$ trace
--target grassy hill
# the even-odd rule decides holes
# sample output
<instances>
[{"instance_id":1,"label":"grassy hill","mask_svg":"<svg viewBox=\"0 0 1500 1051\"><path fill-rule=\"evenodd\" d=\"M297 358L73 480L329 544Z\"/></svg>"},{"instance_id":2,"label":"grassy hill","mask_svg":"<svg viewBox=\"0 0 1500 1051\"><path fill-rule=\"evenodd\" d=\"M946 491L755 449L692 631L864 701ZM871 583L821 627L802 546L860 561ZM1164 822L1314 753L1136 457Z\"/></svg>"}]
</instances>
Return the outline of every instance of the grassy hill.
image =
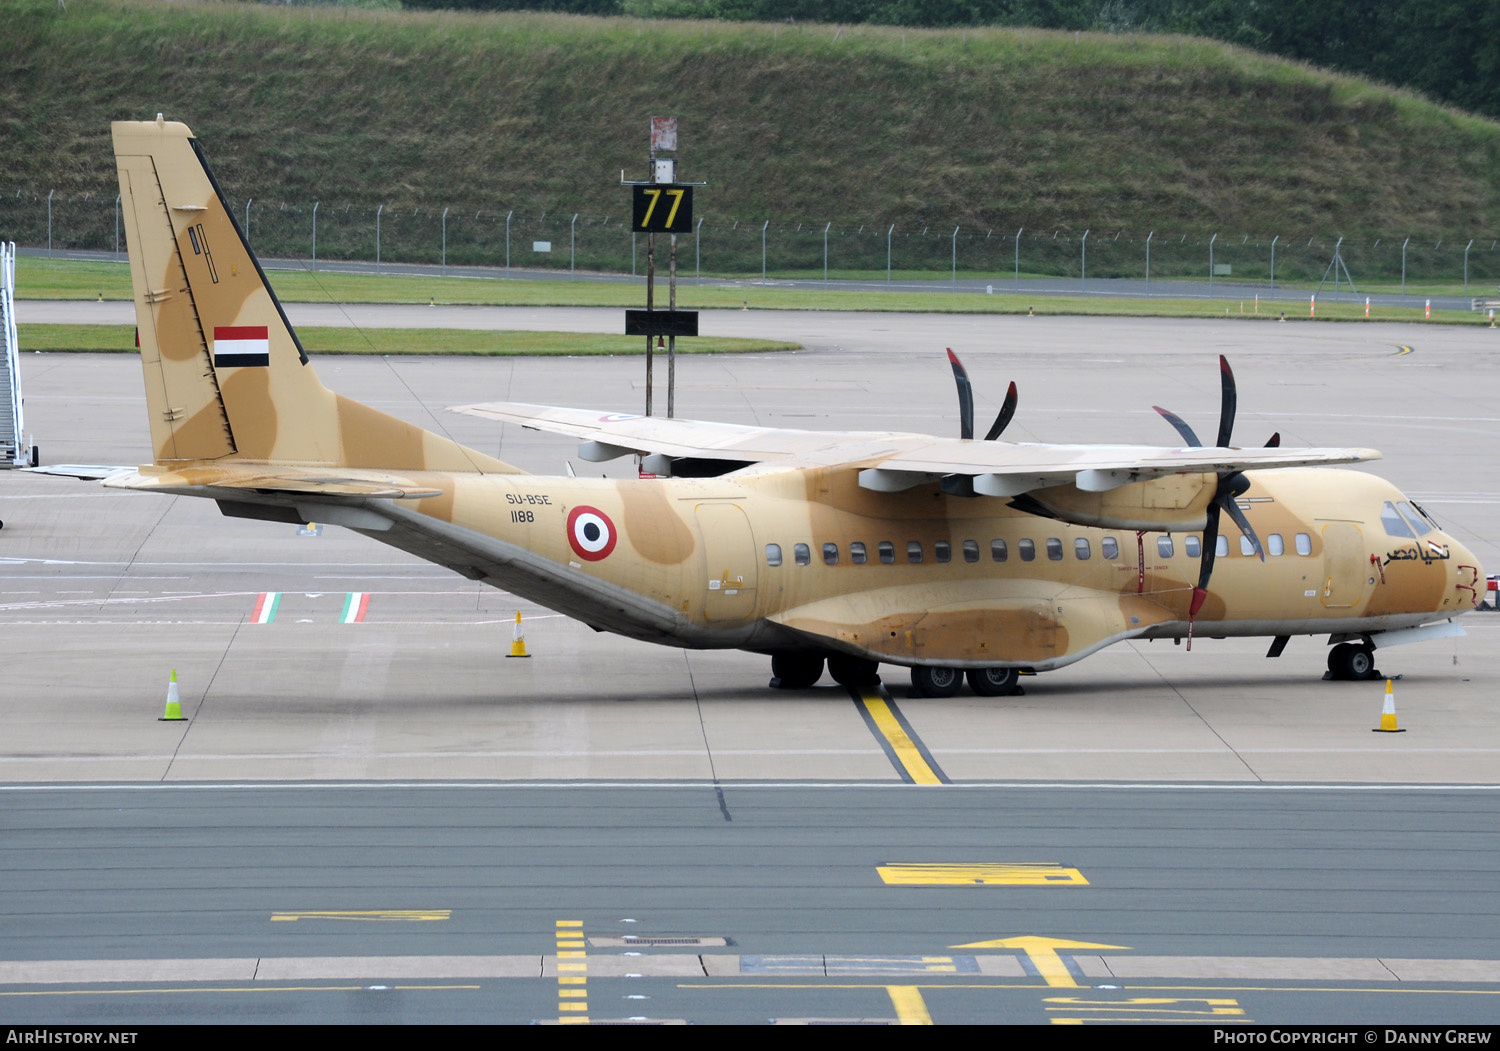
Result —
<instances>
[{"instance_id":1,"label":"grassy hill","mask_svg":"<svg viewBox=\"0 0 1500 1051\"><path fill-rule=\"evenodd\" d=\"M1018 226L1026 271L1077 272L1086 229L1088 274L1134 273L1150 231L1155 273L1199 263L1208 238L1219 233L1216 260L1263 268L1266 244L1279 235L1278 276L1323 268L1334 237L1344 235L1351 267L1366 248L1390 271L1393 247L1412 235L1412 252L1449 253L1500 224L1500 125L1374 85L1198 39L991 29L942 31L609 20L530 14L425 13L115 0L0 0L0 237L45 244L45 197L52 190L55 244L112 246L114 183L108 121L164 114L194 127L238 211L252 198L251 238L261 252L309 255L313 202L318 202L319 256L374 256L376 209L384 257L439 259L445 207L448 261L503 262L504 217L511 212L512 261L568 266L571 238L577 266L630 267L627 196L618 179L644 177L648 115L670 113L682 118L682 177L710 183L698 193L705 270L758 269L764 223L772 267L817 269L828 223L833 268L884 268L888 227L897 269L948 269L956 226L961 268L1010 271ZM1498 256L1489 239L1475 245L1473 266L1484 273ZM550 257L532 253L533 240L552 240Z\"/></svg>"}]
</instances>

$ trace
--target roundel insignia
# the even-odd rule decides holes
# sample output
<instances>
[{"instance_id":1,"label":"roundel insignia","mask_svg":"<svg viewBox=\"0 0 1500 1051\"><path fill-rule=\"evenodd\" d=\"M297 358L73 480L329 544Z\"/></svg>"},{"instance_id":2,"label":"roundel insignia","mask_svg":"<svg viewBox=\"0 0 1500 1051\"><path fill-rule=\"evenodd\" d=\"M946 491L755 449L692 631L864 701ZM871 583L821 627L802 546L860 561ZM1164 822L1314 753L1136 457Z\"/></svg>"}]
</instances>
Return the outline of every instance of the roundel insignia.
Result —
<instances>
[{"instance_id":1,"label":"roundel insignia","mask_svg":"<svg viewBox=\"0 0 1500 1051\"><path fill-rule=\"evenodd\" d=\"M617 533L614 524L606 514L596 508L581 505L571 510L567 522L568 540L575 553L582 559L589 561L602 560L610 554L616 545Z\"/></svg>"}]
</instances>

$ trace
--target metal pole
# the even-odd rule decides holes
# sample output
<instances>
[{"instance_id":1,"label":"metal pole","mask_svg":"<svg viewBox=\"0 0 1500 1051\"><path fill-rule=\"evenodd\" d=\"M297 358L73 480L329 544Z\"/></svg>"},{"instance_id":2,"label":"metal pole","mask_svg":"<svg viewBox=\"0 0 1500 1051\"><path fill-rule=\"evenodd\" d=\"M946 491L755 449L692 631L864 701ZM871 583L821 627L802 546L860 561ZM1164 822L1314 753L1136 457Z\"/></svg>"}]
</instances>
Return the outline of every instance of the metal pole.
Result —
<instances>
[{"instance_id":1,"label":"metal pole","mask_svg":"<svg viewBox=\"0 0 1500 1051\"><path fill-rule=\"evenodd\" d=\"M1401 291L1404 296L1406 292L1406 267L1407 249L1410 239L1409 237L1403 242L1402 251L1401 278Z\"/></svg>"},{"instance_id":2,"label":"metal pole","mask_svg":"<svg viewBox=\"0 0 1500 1051\"><path fill-rule=\"evenodd\" d=\"M892 223L888 230L887 243L887 285L890 286L891 282L891 242L894 226Z\"/></svg>"},{"instance_id":3,"label":"metal pole","mask_svg":"<svg viewBox=\"0 0 1500 1051\"><path fill-rule=\"evenodd\" d=\"M575 271L576 243L576 221L579 213L574 213L570 225L570 280Z\"/></svg>"},{"instance_id":4,"label":"metal pole","mask_svg":"<svg viewBox=\"0 0 1500 1051\"><path fill-rule=\"evenodd\" d=\"M510 271L511 261L511 243L510 238L511 220L514 213L513 209L507 213L506 222L505 245L506 272Z\"/></svg>"},{"instance_id":5,"label":"metal pole","mask_svg":"<svg viewBox=\"0 0 1500 1051\"><path fill-rule=\"evenodd\" d=\"M1469 294L1469 276L1468 259L1470 249L1474 241L1471 239L1465 249L1464 256L1464 294L1467 298Z\"/></svg>"},{"instance_id":6,"label":"metal pole","mask_svg":"<svg viewBox=\"0 0 1500 1051\"><path fill-rule=\"evenodd\" d=\"M377 271L379 271L381 255L381 217L383 210L383 203L377 208L376 227L376 259L375 263Z\"/></svg>"},{"instance_id":7,"label":"metal pole","mask_svg":"<svg viewBox=\"0 0 1500 1051\"><path fill-rule=\"evenodd\" d=\"M52 255L52 235L53 221L52 202L55 189L49 191L47 203L48 225L48 253L49 259Z\"/></svg>"},{"instance_id":8,"label":"metal pole","mask_svg":"<svg viewBox=\"0 0 1500 1051\"><path fill-rule=\"evenodd\" d=\"M1274 277L1275 255L1275 250L1279 235L1276 235L1273 239L1270 254L1270 288L1274 291L1275 284Z\"/></svg>"},{"instance_id":9,"label":"metal pole","mask_svg":"<svg viewBox=\"0 0 1500 1051\"><path fill-rule=\"evenodd\" d=\"M645 338L646 342L646 386L645 390L646 416L652 416L653 400L653 376L654 358L653 353L654 345L652 336L648 333ZM654 232L648 232L647 245L646 306L648 313L654 309Z\"/></svg>"},{"instance_id":10,"label":"metal pole","mask_svg":"<svg viewBox=\"0 0 1500 1051\"><path fill-rule=\"evenodd\" d=\"M700 217L695 225L695 282L701 285L701 227L704 220Z\"/></svg>"},{"instance_id":11,"label":"metal pole","mask_svg":"<svg viewBox=\"0 0 1500 1051\"><path fill-rule=\"evenodd\" d=\"M823 279L826 285L828 278L828 237L831 226L831 221L825 225L825 229L823 237L823 244L824 250L823 257Z\"/></svg>"},{"instance_id":12,"label":"metal pole","mask_svg":"<svg viewBox=\"0 0 1500 1051\"><path fill-rule=\"evenodd\" d=\"M1086 229L1085 233L1082 238L1081 271L1081 288L1086 290L1086 243L1090 230Z\"/></svg>"},{"instance_id":13,"label":"metal pole","mask_svg":"<svg viewBox=\"0 0 1500 1051\"><path fill-rule=\"evenodd\" d=\"M668 402L667 415L669 419L675 416L675 333L668 337ZM676 276L677 250L676 233L669 235L669 311L676 311Z\"/></svg>"},{"instance_id":14,"label":"metal pole","mask_svg":"<svg viewBox=\"0 0 1500 1051\"><path fill-rule=\"evenodd\" d=\"M956 290L956 244L957 236L961 227L956 226L953 233L952 244L952 278L951 280L953 289Z\"/></svg>"},{"instance_id":15,"label":"metal pole","mask_svg":"<svg viewBox=\"0 0 1500 1051\"><path fill-rule=\"evenodd\" d=\"M117 262L119 257L120 223L120 210L121 196L117 194L115 202L115 255Z\"/></svg>"},{"instance_id":16,"label":"metal pole","mask_svg":"<svg viewBox=\"0 0 1500 1051\"><path fill-rule=\"evenodd\" d=\"M1209 247L1209 261L1210 265L1209 274L1209 282L1210 290L1212 289L1214 274L1214 244L1217 237L1217 232L1211 239Z\"/></svg>"},{"instance_id":17,"label":"metal pole","mask_svg":"<svg viewBox=\"0 0 1500 1051\"><path fill-rule=\"evenodd\" d=\"M441 216L442 232L442 249L441 264L444 269L446 268L446 217L450 208L445 207Z\"/></svg>"},{"instance_id":18,"label":"metal pole","mask_svg":"<svg viewBox=\"0 0 1500 1051\"><path fill-rule=\"evenodd\" d=\"M632 276L636 276L637 272L637 234L632 232L631 242L632 250Z\"/></svg>"},{"instance_id":19,"label":"metal pole","mask_svg":"<svg viewBox=\"0 0 1500 1051\"><path fill-rule=\"evenodd\" d=\"M1017 229L1015 237L1015 289L1019 292L1019 239L1024 227Z\"/></svg>"},{"instance_id":20,"label":"metal pole","mask_svg":"<svg viewBox=\"0 0 1500 1051\"><path fill-rule=\"evenodd\" d=\"M762 234L762 278L764 283L767 277L766 258L766 238L769 219L763 223Z\"/></svg>"},{"instance_id":21,"label":"metal pole","mask_svg":"<svg viewBox=\"0 0 1500 1051\"><path fill-rule=\"evenodd\" d=\"M1149 296L1150 268L1150 249L1151 241L1154 236L1154 230L1149 233L1146 243L1145 270L1146 296Z\"/></svg>"},{"instance_id":22,"label":"metal pole","mask_svg":"<svg viewBox=\"0 0 1500 1051\"><path fill-rule=\"evenodd\" d=\"M1338 301L1340 276L1339 275L1339 269L1342 265L1341 252L1341 246L1343 238L1341 235L1336 242L1334 260L1334 271L1335 283L1334 300ZM1351 291L1353 290L1352 281L1351 282Z\"/></svg>"},{"instance_id":23,"label":"metal pole","mask_svg":"<svg viewBox=\"0 0 1500 1051\"><path fill-rule=\"evenodd\" d=\"M316 256L317 240L317 214L320 202L316 200L312 214L312 269L316 270L317 254Z\"/></svg>"},{"instance_id":24,"label":"metal pole","mask_svg":"<svg viewBox=\"0 0 1500 1051\"><path fill-rule=\"evenodd\" d=\"M245 210L245 228L244 232L247 245L251 242L250 227L250 209L254 197L247 199Z\"/></svg>"}]
</instances>

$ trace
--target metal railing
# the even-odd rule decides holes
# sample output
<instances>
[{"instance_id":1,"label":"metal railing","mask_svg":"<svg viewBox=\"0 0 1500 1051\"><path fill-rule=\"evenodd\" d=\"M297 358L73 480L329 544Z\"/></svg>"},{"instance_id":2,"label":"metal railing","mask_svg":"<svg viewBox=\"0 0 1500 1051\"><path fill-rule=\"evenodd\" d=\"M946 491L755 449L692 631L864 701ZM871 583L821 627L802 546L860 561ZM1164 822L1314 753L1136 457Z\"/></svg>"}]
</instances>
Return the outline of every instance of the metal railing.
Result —
<instances>
[{"instance_id":1,"label":"metal railing","mask_svg":"<svg viewBox=\"0 0 1500 1051\"><path fill-rule=\"evenodd\" d=\"M1184 282L1265 287L1324 285L1327 293L1350 291L1350 281L1415 292L1425 285L1462 286L1465 294L1492 294L1500 277L1500 237L1408 234L1360 237L1290 231L1255 234L1202 230L1070 228L1016 224L1002 228L934 221L925 224L792 222L701 214L692 232L681 240L685 268L691 251L692 274L774 279L780 276L833 280L843 275L958 281L981 278L999 292L1038 276L1071 280L1084 292L1095 279L1135 279L1147 295L1179 294L1165 285ZM304 259L311 268L336 259L447 266L469 265L635 273L639 264L628 211L598 217L574 211L539 215L508 206L337 204L326 201L289 202L250 197L231 204L232 213L251 234L258 255ZM123 259L124 246L117 195L14 191L0 196L0 234L30 248L103 250Z\"/></svg>"}]
</instances>

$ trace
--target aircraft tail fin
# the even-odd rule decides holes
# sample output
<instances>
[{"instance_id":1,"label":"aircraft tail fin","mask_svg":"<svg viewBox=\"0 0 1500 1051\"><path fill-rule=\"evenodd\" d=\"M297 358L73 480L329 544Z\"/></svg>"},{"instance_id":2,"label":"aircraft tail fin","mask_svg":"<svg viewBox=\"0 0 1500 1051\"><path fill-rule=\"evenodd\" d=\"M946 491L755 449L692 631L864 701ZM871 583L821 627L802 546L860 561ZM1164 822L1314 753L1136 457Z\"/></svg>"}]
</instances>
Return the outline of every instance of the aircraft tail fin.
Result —
<instances>
[{"instance_id":1,"label":"aircraft tail fin","mask_svg":"<svg viewBox=\"0 0 1500 1051\"><path fill-rule=\"evenodd\" d=\"M408 471L425 470L471 473L521 473L518 469L329 391L320 381L226 202L196 139L186 125L159 118L151 122L117 122L112 125L155 459L162 466L204 461Z\"/></svg>"}]
</instances>

